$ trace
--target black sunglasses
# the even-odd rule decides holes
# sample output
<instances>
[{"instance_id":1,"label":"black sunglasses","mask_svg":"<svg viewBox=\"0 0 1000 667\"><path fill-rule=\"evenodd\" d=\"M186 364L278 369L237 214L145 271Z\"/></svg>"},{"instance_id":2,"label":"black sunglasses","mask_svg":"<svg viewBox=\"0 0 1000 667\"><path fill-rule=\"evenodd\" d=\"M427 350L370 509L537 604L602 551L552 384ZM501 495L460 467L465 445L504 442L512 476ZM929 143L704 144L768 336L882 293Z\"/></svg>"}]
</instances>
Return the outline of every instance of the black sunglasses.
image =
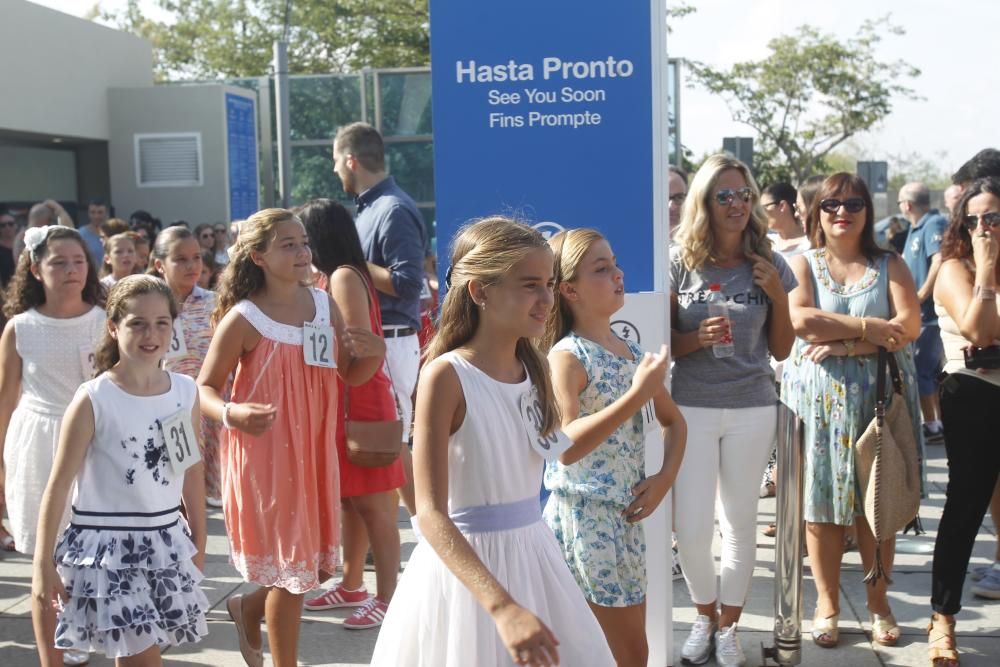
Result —
<instances>
[{"instance_id":1,"label":"black sunglasses","mask_svg":"<svg viewBox=\"0 0 1000 667\"><path fill-rule=\"evenodd\" d=\"M967 215L962 218L962 223L965 228L971 232L975 230L981 221L984 226L994 228L1000 226L1000 212L990 212L979 215Z\"/></svg>"},{"instance_id":2,"label":"black sunglasses","mask_svg":"<svg viewBox=\"0 0 1000 667\"><path fill-rule=\"evenodd\" d=\"M835 198L825 199L820 202L819 208L828 213L836 213L842 206L850 213L857 213L865 209L866 205L864 200L859 197L855 197L844 200L836 199Z\"/></svg>"},{"instance_id":3,"label":"black sunglasses","mask_svg":"<svg viewBox=\"0 0 1000 667\"><path fill-rule=\"evenodd\" d=\"M750 202L753 197L753 190L749 187L745 187L738 189L722 189L716 192L715 198L718 204L722 206L727 206L732 204L737 197L744 202Z\"/></svg>"}]
</instances>

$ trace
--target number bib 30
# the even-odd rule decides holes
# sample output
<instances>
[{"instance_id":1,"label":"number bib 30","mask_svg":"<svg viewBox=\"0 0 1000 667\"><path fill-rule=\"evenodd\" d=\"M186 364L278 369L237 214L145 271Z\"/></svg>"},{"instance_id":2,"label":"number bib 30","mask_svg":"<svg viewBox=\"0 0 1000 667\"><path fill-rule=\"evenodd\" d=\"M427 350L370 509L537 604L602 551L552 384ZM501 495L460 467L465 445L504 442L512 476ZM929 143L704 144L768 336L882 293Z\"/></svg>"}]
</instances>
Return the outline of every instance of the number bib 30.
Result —
<instances>
[{"instance_id":1,"label":"number bib 30","mask_svg":"<svg viewBox=\"0 0 1000 667\"><path fill-rule=\"evenodd\" d=\"M519 413L532 449L546 461L552 461L556 459L564 452L573 444L559 428L544 437L541 433L543 422L543 412L536 387L532 387L530 390L521 395L519 402Z\"/></svg>"}]
</instances>

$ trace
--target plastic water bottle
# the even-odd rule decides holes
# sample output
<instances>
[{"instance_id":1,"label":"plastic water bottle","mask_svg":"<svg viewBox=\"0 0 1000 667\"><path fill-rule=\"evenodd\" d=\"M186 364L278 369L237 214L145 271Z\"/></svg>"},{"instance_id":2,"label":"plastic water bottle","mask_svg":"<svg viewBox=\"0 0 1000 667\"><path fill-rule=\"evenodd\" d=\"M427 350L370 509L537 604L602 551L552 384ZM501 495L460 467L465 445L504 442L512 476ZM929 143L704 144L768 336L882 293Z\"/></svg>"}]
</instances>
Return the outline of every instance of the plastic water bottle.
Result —
<instances>
[{"instance_id":1,"label":"plastic water bottle","mask_svg":"<svg viewBox=\"0 0 1000 667\"><path fill-rule=\"evenodd\" d=\"M732 336L728 306L725 297L722 293L720 284L711 284L708 300L708 309L709 317L724 317L729 328L729 333L725 334L721 340L713 345L713 352L716 358L721 358L732 357L735 353Z\"/></svg>"}]
</instances>

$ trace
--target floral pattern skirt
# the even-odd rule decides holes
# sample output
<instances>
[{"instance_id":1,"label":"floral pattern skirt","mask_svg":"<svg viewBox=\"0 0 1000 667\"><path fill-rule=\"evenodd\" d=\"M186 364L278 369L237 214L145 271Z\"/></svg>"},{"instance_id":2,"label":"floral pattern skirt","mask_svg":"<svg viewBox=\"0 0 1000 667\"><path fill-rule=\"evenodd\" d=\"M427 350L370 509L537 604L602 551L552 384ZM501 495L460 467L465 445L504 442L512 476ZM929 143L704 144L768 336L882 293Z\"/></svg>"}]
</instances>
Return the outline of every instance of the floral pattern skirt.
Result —
<instances>
[{"instance_id":1,"label":"floral pattern skirt","mask_svg":"<svg viewBox=\"0 0 1000 667\"><path fill-rule=\"evenodd\" d=\"M55 642L57 648L104 653L109 659L136 655L155 645L163 647L198 641L208 633L205 614L210 604L198 584L204 575L191 561L197 550L187 534L183 519L170 526L151 530L97 529L70 525L63 533L55 552L57 567L69 598L58 615Z\"/></svg>"},{"instance_id":2,"label":"floral pattern skirt","mask_svg":"<svg viewBox=\"0 0 1000 667\"><path fill-rule=\"evenodd\" d=\"M803 358L799 353L804 344L797 339L792 359L785 363L781 389L782 399L803 421L804 467L804 517L807 522L853 525L855 517L863 514L862 497L855 472L855 443L875 415L877 355L850 357L828 357L818 364ZM920 445L921 481L923 477L923 451L920 407L912 352L908 348L895 353L903 386L903 393Z\"/></svg>"},{"instance_id":3,"label":"floral pattern skirt","mask_svg":"<svg viewBox=\"0 0 1000 667\"><path fill-rule=\"evenodd\" d=\"M543 513L544 520L552 530L568 565L586 599L593 604L605 607L623 607L641 604L645 600L646 588L645 538L642 523L628 523L621 515L622 505L577 495L554 492L550 496Z\"/></svg>"}]
</instances>

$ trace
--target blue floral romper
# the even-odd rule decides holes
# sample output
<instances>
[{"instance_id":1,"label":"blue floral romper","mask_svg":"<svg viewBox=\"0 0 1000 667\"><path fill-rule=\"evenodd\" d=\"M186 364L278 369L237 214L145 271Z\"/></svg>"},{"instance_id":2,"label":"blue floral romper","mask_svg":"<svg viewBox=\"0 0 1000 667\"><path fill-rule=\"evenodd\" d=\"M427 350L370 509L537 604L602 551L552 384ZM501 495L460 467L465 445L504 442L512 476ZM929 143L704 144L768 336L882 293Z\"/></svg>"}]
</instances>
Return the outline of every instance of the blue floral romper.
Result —
<instances>
[{"instance_id":1,"label":"blue floral romper","mask_svg":"<svg viewBox=\"0 0 1000 667\"><path fill-rule=\"evenodd\" d=\"M544 482L551 494L544 511L544 519L553 531L562 548L565 559L587 600L596 605L610 607L634 606L645 601L646 581L644 532L641 523L629 524L620 514L634 500L631 489L645 477L644 466L645 455L642 416L637 413L583 459L568 466L555 461L547 463ZM591 415L609 406L629 389L643 352L632 341L625 341L633 358L620 357L601 346L572 332L553 346L553 350L568 351L579 360L587 372L588 382L579 397L580 417Z\"/></svg>"}]
</instances>

